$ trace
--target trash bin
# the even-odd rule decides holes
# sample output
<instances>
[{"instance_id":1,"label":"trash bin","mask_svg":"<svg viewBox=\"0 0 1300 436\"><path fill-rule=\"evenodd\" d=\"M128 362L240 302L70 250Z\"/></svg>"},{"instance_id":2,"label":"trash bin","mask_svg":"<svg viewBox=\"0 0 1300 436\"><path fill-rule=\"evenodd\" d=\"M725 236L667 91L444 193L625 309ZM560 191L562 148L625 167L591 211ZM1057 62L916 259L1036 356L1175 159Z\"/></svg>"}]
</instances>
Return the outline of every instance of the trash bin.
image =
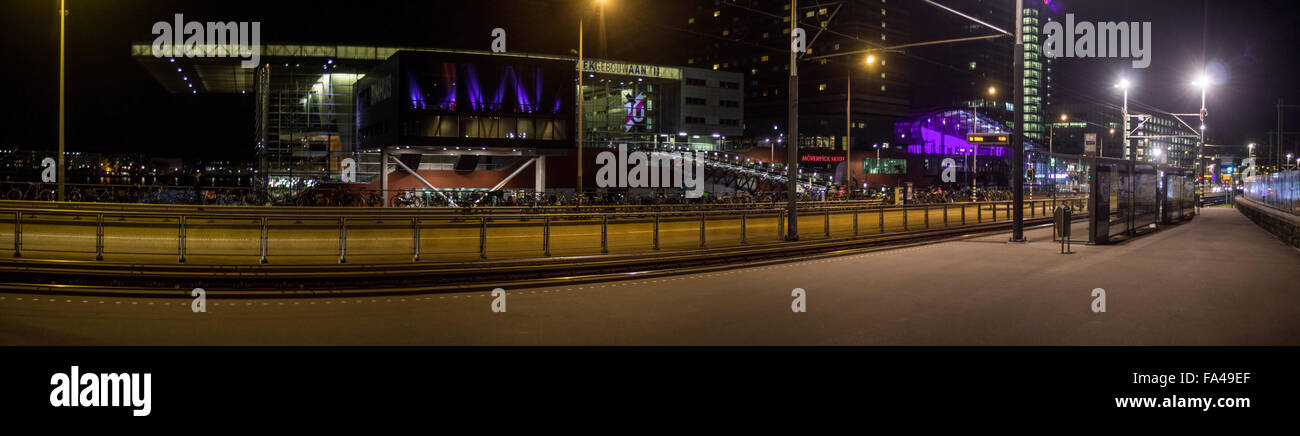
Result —
<instances>
[{"instance_id":1,"label":"trash bin","mask_svg":"<svg viewBox=\"0 0 1300 436\"><path fill-rule=\"evenodd\" d=\"M1066 252L1070 237L1072 217L1072 210L1068 204L1061 204L1054 212L1054 241L1059 241L1062 245L1062 253Z\"/></svg>"}]
</instances>

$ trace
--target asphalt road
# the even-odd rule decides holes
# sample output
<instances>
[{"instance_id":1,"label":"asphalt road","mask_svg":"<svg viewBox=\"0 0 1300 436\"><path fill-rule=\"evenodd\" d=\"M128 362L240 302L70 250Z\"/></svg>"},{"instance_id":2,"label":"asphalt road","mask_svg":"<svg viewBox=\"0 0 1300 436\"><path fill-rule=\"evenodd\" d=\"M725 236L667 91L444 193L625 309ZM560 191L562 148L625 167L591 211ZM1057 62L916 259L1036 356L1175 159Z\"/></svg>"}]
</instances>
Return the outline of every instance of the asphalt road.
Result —
<instances>
[{"instance_id":1,"label":"asphalt road","mask_svg":"<svg viewBox=\"0 0 1300 436\"><path fill-rule=\"evenodd\" d=\"M0 344L9 345L673 345L1063 345L1086 344L1163 345L1300 345L1300 294L1294 285L1300 273L1300 252L1280 242L1231 209L1210 208L1194 221L1111 246L1074 245L1075 254L1062 255L1046 229L1028 231L1029 244L1008 243L1004 234L913 247L700 274L548 288L507 290L505 313L492 312L493 296L484 292L399 297L225 300L209 296L205 313L193 313L190 300L45 296L0 293ZM807 313L791 312L793 288L805 289ZM1106 313L1092 312L1094 287L1106 290Z\"/></svg>"},{"instance_id":2,"label":"asphalt road","mask_svg":"<svg viewBox=\"0 0 1300 436\"><path fill-rule=\"evenodd\" d=\"M176 218L107 217L104 222L103 261L113 263L176 264L178 257L179 222ZM189 219L186 226L186 263L193 265L257 265L261 258L260 220L250 219ZM93 215L77 216L26 216L22 225L22 258L95 261L97 245L97 223ZM267 262L278 265L337 264L340 252L340 230L336 219L303 219L278 219L268 224ZM409 220L350 219L347 224L346 256L350 263L407 263L413 259L415 234ZM421 222L419 252L422 261L448 261L480 259L480 226L477 219L466 221L433 217ZM542 220L498 219L487 222L486 256L490 259L544 257ZM944 209L937 205L931 210L890 210L883 213L866 209L858 213L859 235L944 227ZM601 221L596 219L578 222L555 220L550 229L551 255L562 256L601 254ZM655 225L647 216L627 219L610 219L606 232L609 253L652 251ZM699 248L700 219L693 217L661 220L659 231L660 250ZM741 216L710 214L705 223L705 243L711 247L741 244ZM777 213L747 215L744 234L749 244L779 241ZM966 224L993 221L993 205L949 207L947 224L962 224L964 207ZM827 221L821 212L800 215L800 236L805 239L825 238ZM853 235L853 213L831 213L828 227L833 238ZM11 218L0 222L0 257L14 254L14 224ZM1025 217L1050 213L1039 204L1026 206ZM996 220L1007 221L1008 211L1005 205L997 205Z\"/></svg>"}]
</instances>

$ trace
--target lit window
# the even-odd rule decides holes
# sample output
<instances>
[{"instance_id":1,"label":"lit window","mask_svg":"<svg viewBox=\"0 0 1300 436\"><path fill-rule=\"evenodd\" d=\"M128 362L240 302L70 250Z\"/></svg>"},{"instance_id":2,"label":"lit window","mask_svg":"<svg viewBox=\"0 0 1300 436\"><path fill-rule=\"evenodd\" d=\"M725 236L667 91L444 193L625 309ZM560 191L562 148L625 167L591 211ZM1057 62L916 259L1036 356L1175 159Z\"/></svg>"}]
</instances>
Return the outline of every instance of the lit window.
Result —
<instances>
[{"instance_id":1,"label":"lit window","mask_svg":"<svg viewBox=\"0 0 1300 436\"><path fill-rule=\"evenodd\" d=\"M719 17L720 15L720 10L716 10L713 12L713 16L715 17Z\"/></svg>"},{"instance_id":2,"label":"lit window","mask_svg":"<svg viewBox=\"0 0 1300 436\"><path fill-rule=\"evenodd\" d=\"M825 83L823 83L818 86L819 91L823 91L826 90L827 86Z\"/></svg>"},{"instance_id":3,"label":"lit window","mask_svg":"<svg viewBox=\"0 0 1300 436\"><path fill-rule=\"evenodd\" d=\"M723 30L722 32L722 36L728 36L730 32L728 31L730 30Z\"/></svg>"},{"instance_id":4,"label":"lit window","mask_svg":"<svg viewBox=\"0 0 1300 436\"><path fill-rule=\"evenodd\" d=\"M761 58L761 62L768 62L769 60L769 56L767 55L763 55Z\"/></svg>"},{"instance_id":5,"label":"lit window","mask_svg":"<svg viewBox=\"0 0 1300 436\"><path fill-rule=\"evenodd\" d=\"M880 88L881 92L885 92L886 91L886 87L885 85L881 85Z\"/></svg>"},{"instance_id":6,"label":"lit window","mask_svg":"<svg viewBox=\"0 0 1300 436\"><path fill-rule=\"evenodd\" d=\"M695 19L693 18L689 18L688 20L688 24L693 24L695 21Z\"/></svg>"},{"instance_id":7,"label":"lit window","mask_svg":"<svg viewBox=\"0 0 1300 436\"><path fill-rule=\"evenodd\" d=\"M718 70L719 68L719 64L713 64L712 70Z\"/></svg>"}]
</instances>

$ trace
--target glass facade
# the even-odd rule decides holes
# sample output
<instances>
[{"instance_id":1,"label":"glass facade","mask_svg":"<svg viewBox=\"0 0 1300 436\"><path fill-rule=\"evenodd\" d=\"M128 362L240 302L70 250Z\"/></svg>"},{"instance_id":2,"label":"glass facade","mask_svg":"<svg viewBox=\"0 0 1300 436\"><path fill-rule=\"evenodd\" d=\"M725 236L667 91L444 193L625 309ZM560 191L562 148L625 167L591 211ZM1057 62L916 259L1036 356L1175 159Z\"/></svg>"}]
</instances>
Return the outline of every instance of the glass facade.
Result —
<instances>
[{"instance_id":1,"label":"glass facade","mask_svg":"<svg viewBox=\"0 0 1300 436\"><path fill-rule=\"evenodd\" d=\"M355 150L355 120L354 85L363 75L362 67L341 67L330 59L311 60L304 59L294 64L265 64L257 67L254 82L256 95L255 110L256 148L259 171L267 188L288 188L288 192L305 189L324 180L335 178L341 170L341 161Z\"/></svg>"}]
</instances>

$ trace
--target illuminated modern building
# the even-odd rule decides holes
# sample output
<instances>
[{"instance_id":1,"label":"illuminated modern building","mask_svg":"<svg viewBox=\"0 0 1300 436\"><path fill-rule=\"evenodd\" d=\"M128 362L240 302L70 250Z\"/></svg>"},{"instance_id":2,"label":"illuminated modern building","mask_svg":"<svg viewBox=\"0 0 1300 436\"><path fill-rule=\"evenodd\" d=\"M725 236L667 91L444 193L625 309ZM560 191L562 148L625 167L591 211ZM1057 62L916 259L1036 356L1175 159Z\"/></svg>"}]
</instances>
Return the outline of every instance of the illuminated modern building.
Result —
<instances>
[{"instance_id":1,"label":"illuminated modern building","mask_svg":"<svg viewBox=\"0 0 1300 436\"><path fill-rule=\"evenodd\" d=\"M480 191L516 186L501 183L533 157L554 156L541 172L559 175L542 182L559 192L572 191L576 167L577 57L430 48L335 45L262 44L260 64L253 68L241 68L239 58L170 58L153 56L149 43L132 45L132 56L172 93L254 94L252 147L257 151L259 184L271 202L280 202L321 183L343 181L345 158L357 161L356 184L376 184L382 150L411 147L430 153L413 170L426 171L445 188ZM610 147L619 142L646 148L664 143L687 144L695 148L712 149L743 132L745 102L742 75L723 71L589 59L582 66L583 123L586 148ZM449 150L479 148L479 159L438 154L445 145ZM387 72L388 82L381 82L375 72ZM584 157L586 167L594 164L594 154ZM528 177L517 177L511 182L521 186ZM583 185L595 187L589 175Z\"/></svg>"}]
</instances>

